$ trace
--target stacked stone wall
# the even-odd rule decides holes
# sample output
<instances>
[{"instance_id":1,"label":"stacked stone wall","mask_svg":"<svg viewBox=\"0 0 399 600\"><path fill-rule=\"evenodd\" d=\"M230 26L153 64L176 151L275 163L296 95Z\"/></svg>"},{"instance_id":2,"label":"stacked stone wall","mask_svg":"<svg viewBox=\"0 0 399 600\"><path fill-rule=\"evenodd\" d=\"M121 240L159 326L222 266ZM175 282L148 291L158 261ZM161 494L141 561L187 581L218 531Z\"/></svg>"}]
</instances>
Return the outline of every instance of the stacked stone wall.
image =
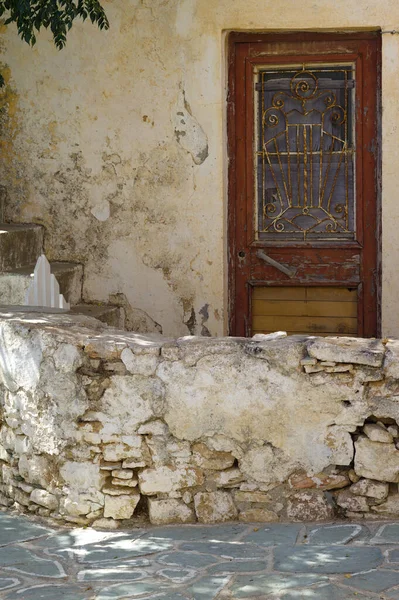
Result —
<instances>
[{"instance_id":1,"label":"stacked stone wall","mask_svg":"<svg viewBox=\"0 0 399 600\"><path fill-rule=\"evenodd\" d=\"M399 516L399 341L272 335L249 339L188 337L174 340L157 336L142 336L111 329L95 320L79 316L0 314L1 419L0 424L0 504L63 522L114 528L148 520L154 524L181 523L210 523L234 520L263 522L319 520L337 518L375 518Z\"/></svg>"}]
</instances>

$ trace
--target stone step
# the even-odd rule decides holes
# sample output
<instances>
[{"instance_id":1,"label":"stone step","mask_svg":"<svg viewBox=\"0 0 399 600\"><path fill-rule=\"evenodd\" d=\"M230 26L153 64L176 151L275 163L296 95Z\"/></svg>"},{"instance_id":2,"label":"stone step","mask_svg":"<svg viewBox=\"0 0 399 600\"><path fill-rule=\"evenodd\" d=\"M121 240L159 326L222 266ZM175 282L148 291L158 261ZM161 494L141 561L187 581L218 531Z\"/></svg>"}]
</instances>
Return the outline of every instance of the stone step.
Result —
<instances>
[{"instance_id":1,"label":"stone step","mask_svg":"<svg viewBox=\"0 0 399 600\"><path fill-rule=\"evenodd\" d=\"M23 305L25 301L26 292L29 286L35 264L14 269L12 272L6 272L0 273L0 305ZM51 262L51 270L59 283L61 292L65 298L71 305L75 305L81 302L83 273L83 265L77 263L63 262Z\"/></svg>"},{"instance_id":2,"label":"stone step","mask_svg":"<svg viewBox=\"0 0 399 600\"><path fill-rule=\"evenodd\" d=\"M123 311L120 307L109 305L81 304L71 307L71 313L80 314L95 318L112 327L123 329L124 327L124 315Z\"/></svg>"},{"instance_id":3,"label":"stone step","mask_svg":"<svg viewBox=\"0 0 399 600\"><path fill-rule=\"evenodd\" d=\"M0 224L0 272L11 271L30 264L35 263L42 252L43 246L44 230L42 226L33 224Z\"/></svg>"}]
</instances>

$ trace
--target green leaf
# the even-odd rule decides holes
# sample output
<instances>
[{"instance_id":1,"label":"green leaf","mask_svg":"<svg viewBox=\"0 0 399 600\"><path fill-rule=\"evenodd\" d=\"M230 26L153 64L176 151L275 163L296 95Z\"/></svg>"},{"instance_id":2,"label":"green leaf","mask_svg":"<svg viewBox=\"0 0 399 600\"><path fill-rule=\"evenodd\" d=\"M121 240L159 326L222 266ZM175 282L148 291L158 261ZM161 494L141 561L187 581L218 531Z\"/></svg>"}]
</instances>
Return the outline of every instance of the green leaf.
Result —
<instances>
[{"instance_id":1,"label":"green leaf","mask_svg":"<svg viewBox=\"0 0 399 600\"><path fill-rule=\"evenodd\" d=\"M98 0L0 0L0 17L6 12L5 25L15 23L20 37L30 45L34 45L36 41L35 30L39 31L42 27L51 29L54 42L58 49L65 47L67 33L71 28L75 19L79 18L85 21L88 17L92 23L97 25L100 30L109 29L109 22L102 6Z\"/></svg>"}]
</instances>

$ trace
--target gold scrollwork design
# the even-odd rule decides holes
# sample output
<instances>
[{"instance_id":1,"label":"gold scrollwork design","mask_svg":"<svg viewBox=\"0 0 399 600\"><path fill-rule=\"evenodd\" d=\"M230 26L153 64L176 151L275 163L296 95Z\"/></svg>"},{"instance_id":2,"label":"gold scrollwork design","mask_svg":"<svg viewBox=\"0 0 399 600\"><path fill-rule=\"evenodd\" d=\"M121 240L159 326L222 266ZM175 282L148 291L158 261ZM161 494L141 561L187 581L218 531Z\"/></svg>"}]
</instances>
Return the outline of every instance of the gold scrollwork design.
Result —
<instances>
[{"instance_id":1,"label":"gold scrollwork design","mask_svg":"<svg viewBox=\"0 0 399 600\"><path fill-rule=\"evenodd\" d=\"M347 209L345 205L341 203L339 203L335 205L334 208L335 213L342 215L342 217L346 217L347 211Z\"/></svg>"},{"instance_id":2,"label":"gold scrollwork design","mask_svg":"<svg viewBox=\"0 0 399 600\"><path fill-rule=\"evenodd\" d=\"M340 106L338 105L333 107L333 109L331 113L331 120L334 125L342 125L346 120L346 113L344 109Z\"/></svg>"},{"instance_id":3,"label":"gold scrollwork design","mask_svg":"<svg viewBox=\"0 0 399 600\"><path fill-rule=\"evenodd\" d=\"M282 232L285 231L285 227L284 223L280 221L275 221L273 227L274 225L274 229L278 232Z\"/></svg>"},{"instance_id":4,"label":"gold scrollwork design","mask_svg":"<svg viewBox=\"0 0 399 600\"><path fill-rule=\"evenodd\" d=\"M325 231L328 232L337 232L338 227L336 222L333 222L329 221L325 226Z\"/></svg>"},{"instance_id":5,"label":"gold scrollwork design","mask_svg":"<svg viewBox=\"0 0 399 600\"><path fill-rule=\"evenodd\" d=\"M276 205L270 202L266 204L264 208L266 216L272 214L276 212Z\"/></svg>"},{"instance_id":6,"label":"gold scrollwork design","mask_svg":"<svg viewBox=\"0 0 399 600\"><path fill-rule=\"evenodd\" d=\"M273 128L279 125L280 121L280 117L282 113L280 113L279 109L274 107L271 107L265 111L263 115L263 122L264 126L269 128Z\"/></svg>"},{"instance_id":7,"label":"gold scrollwork design","mask_svg":"<svg viewBox=\"0 0 399 600\"><path fill-rule=\"evenodd\" d=\"M292 76L290 85L292 94L300 100L307 100L313 97L318 89L318 82L316 76L312 73L308 71L304 70Z\"/></svg>"}]
</instances>

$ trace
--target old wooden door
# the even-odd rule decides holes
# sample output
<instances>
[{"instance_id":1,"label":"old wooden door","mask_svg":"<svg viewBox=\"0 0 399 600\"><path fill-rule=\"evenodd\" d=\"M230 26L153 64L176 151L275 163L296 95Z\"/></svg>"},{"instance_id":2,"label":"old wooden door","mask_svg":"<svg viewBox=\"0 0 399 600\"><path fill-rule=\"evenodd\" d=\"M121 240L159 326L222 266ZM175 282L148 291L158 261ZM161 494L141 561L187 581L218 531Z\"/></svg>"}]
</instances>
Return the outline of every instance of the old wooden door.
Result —
<instances>
[{"instance_id":1,"label":"old wooden door","mask_svg":"<svg viewBox=\"0 0 399 600\"><path fill-rule=\"evenodd\" d=\"M299 333L376 336L379 330L379 214L378 210L379 172L378 138L380 38L376 33L339 34L276 34L266 35L237 33L230 36L228 115L229 157L229 250L230 334L245 336L278 330Z\"/></svg>"}]
</instances>

